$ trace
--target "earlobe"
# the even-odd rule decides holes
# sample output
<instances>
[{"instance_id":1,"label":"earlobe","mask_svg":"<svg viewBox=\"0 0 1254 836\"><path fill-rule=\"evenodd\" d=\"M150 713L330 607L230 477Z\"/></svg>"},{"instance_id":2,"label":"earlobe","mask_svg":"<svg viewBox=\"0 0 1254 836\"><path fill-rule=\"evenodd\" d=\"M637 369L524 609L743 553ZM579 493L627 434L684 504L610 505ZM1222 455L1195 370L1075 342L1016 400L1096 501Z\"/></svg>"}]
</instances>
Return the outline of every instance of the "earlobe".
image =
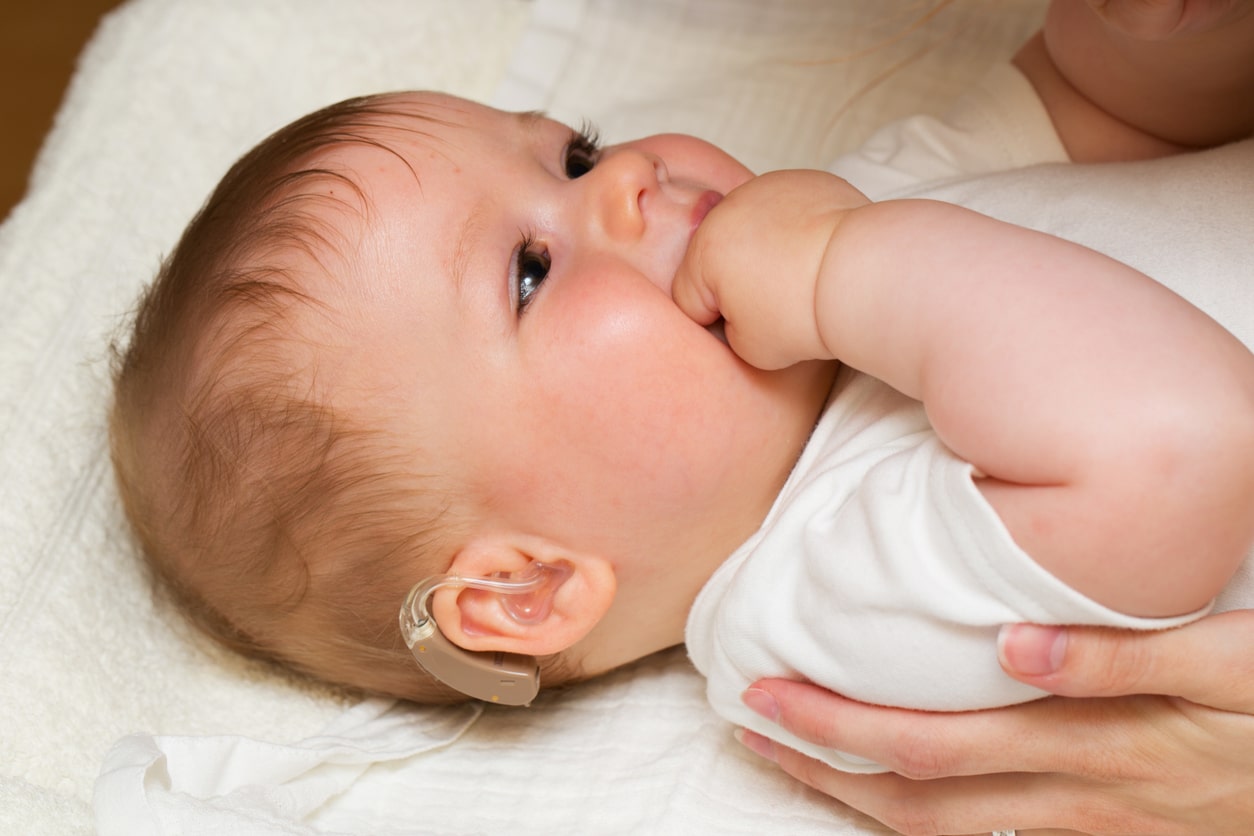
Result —
<instances>
[{"instance_id":1,"label":"earlobe","mask_svg":"<svg viewBox=\"0 0 1254 836\"><path fill-rule=\"evenodd\" d=\"M597 556L572 553L537 537L479 539L466 545L456 555L448 573L466 577L520 576L528 572L536 561L551 568L540 587L512 601L507 594L466 588L446 588L435 591L430 609L442 633L455 644L467 650L488 650L542 656L564 651L586 636L610 608L617 585L610 562Z\"/></svg>"}]
</instances>

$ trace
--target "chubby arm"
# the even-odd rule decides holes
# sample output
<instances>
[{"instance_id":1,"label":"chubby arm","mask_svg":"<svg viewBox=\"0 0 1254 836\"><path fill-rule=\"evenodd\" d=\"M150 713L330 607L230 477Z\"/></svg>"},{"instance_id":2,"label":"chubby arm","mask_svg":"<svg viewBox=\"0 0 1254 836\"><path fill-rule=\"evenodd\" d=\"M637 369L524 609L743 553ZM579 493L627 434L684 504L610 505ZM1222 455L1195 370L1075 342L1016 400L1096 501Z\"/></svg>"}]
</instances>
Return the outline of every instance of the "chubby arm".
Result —
<instances>
[{"instance_id":1,"label":"chubby arm","mask_svg":"<svg viewBox=\"0 0 1254 836\"><path fill-rule=\"evenodd\" d=\"M814 298L821 334L833 355L923 401L932 424L948 446L988 476L977 484L1026 552L1064 581L1110 607L1136 615L1171 615L1201 608L1221 589L1248 550L1254 513L1254 358L1237 340L1182 299L1134 270L1086 248L940 203L904 202L865 206L844 219L825 256Z\"/></svg>"},{"instance_id":2,"label":"chubby arm","mask_svg":"<svg viewBox=\"0 0 1254 836\"><path fill-rule=\"evenodd\" d=\"M1212 146L1254 135L1254 3L1249 0L1053 0L1042 31L1024 46L1014 61L1036 87L1073 161L1088 162L1149 158L1191 148Z\"/></svg>"},{"instance_id":3,"label":"chubby arm","mask_svg":"<svg viewBox=\"0 0 1254 836\"><path fill-rule=\"evenodd\" d=\"M1239 341L1181 298L1126 265L1061 239L999 222L959 207L930 201L869 202L841 179L819 171L766 174L734 192L706 218L675 281L675 299L695 320L707 322L722 314L730 344L748 363L772 369L805 359L838 359L922 401L937 432L949 447L985 475L977 484L1023 548L1054 575L1103 604L1130 614L1150 616L1185 613L1204 606L1228 580L1254 539L1254 358Z\"/></svg>"}]
</instances>

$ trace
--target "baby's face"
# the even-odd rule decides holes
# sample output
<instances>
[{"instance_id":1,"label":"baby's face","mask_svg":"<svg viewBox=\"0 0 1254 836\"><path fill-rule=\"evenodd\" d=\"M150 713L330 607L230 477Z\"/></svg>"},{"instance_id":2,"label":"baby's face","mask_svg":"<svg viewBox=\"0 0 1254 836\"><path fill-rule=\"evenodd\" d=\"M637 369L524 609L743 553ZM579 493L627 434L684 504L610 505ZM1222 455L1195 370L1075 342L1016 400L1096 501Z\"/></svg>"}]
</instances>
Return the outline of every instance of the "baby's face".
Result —
<instances>
[{"instance_id":1,"label":"baby's face","mask_svg":"<svg viewBox=\"0 0 1254 836\"><path fill-rule=\"evenodd\" d=\"M413 461L416 472L452 475L489 529L508 527L612 559L620 584L678 584L693 595L710 570L757 527L804 444L830 385L831 367L811 363L770 374L747 366L715 335L686 317L671 300L671 281L695 228L719 197L751 177L750 172L721 150L695 138L666 134L597 150L566 126L535 115L509 114L448 97L408 93L403 104L425 118L396 117L396 130L379 135L390 151L357 145L334 151L331 161L351 168L370 200L353 257L356 278L332 293L348 316L346 327L324 336L346 352L319 375L329 389L370 408L429 457Z\"/></svg>"}]
</instances>

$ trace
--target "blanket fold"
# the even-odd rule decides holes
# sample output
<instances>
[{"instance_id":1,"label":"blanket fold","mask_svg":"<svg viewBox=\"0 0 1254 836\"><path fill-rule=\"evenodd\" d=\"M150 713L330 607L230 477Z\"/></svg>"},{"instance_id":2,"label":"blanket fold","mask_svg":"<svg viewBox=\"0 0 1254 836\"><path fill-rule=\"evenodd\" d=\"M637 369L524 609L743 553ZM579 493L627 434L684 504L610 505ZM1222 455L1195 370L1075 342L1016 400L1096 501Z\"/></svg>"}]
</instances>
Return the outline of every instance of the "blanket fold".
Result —
<instances>
[{"instance_id":1,"label":"blanket fold","mask_svg":"<svg viewBox=\"0 0 1254 836\"><path fill-rule=\"evenodd\" d=\"M94 804L100 836L159 836L164 833L227 833L240 828L252 834L318 832L304 825L324 803L350 788L373 765L417 756L455 742L483 712L478 704L418 710L387 699L368 699L346 710L319 734L288 745L230 735L207 737L178 737L137 734L123 738L108 752L95 786Z\"/></svg>"}]
</instances>

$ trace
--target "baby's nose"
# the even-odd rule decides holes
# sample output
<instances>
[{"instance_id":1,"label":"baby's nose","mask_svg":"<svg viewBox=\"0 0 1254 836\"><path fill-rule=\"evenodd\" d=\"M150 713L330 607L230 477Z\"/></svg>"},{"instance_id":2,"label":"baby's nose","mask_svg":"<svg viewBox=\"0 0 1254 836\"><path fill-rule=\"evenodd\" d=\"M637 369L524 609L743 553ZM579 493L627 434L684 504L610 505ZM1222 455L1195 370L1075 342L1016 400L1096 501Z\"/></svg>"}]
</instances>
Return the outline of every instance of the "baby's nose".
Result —
<instances>
[{"instance_id":1,"label":"baby's nose","mask_svg":"<svg viewBox=\"0 0 1254 836\"><path fill-rule=\"evenodd\" d=\"M594 210L604 231L613 239L633 242L641 237L646 227L645 206L651 192L657 192L660 181L666 177L663 161L654 155L631 148L610 149L586 177L594 180Z\"/></svg>"}]
</instances>

